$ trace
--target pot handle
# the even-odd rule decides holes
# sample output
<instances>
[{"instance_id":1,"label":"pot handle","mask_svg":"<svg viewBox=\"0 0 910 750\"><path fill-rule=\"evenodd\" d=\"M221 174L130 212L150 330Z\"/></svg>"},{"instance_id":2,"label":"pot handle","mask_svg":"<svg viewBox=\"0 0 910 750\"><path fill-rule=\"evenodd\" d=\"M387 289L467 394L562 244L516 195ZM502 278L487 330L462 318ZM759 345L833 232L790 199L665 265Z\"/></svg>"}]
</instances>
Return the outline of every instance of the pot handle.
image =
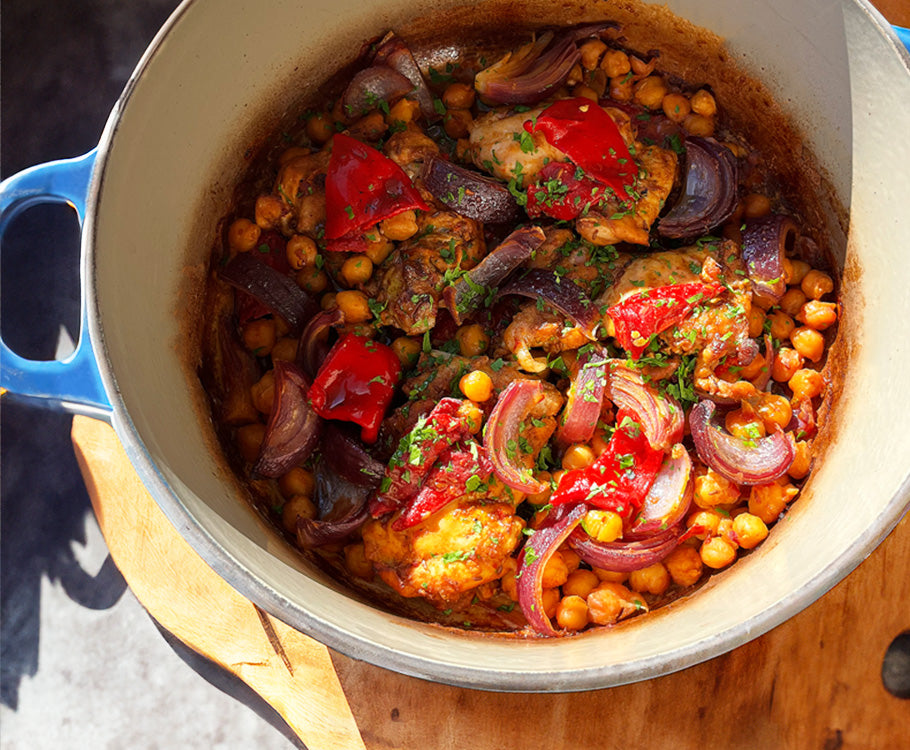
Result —
<instances>
[{"instance_id":1,"label":"pot handle","mask_svg":"<svg viewBox=\"0 0 910 750\"><path fill-rule=\"evenodd\" d=\"M908 52L910 52L910 29L902 27L895 25L892 26L898 38L904 45Z\"/></svg>"},{"instance_id":2,"label":"pot handle","mask_svg":"<svg viewBox=\"0 0 910 750\"><path fill-rule=\"evenodd\" d=\"M39 404L71 412L106 419L110 416L111 406L104 389L88 332L86 299L82 294L79 341L74 352L64 360L31 360L14 353L0 337L0 387L12 395L36 399ZM85 206L97 151L95 148L83 156L36 165L9 177L0 184L0 241L12 218L28 207L41 203L65 203L75 209L81 227L85 214Z\"/></svg>"}]
</instances>

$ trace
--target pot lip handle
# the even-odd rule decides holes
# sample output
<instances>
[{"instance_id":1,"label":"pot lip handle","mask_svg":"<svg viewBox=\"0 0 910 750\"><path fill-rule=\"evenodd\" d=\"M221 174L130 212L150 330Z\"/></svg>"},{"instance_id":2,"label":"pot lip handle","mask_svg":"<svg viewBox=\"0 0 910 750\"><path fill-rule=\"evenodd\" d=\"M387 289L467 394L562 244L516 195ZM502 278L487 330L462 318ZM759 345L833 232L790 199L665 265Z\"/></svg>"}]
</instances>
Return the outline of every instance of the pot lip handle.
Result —
<instances>
[{"instance_id":1,"label":"pot lip handle","mask_svg":"<svg viewBox=\"0 0 910 750\"><path fill-rule=\"evenodd\" d=\"M897 36L909 53L910 53L910 29L895 25L891 25Z\"/></svg>"},{"instance_id":2,"label":"pot lip handle","mask_svg":"<svg viewBox=\"0 0 910 750\"><path fill-rule=\"evenodd\" d=\"M80 306L80 332L75 351L65 359L43 361L24 358L12 351L0 336L0 387L4 396L21 397L43 406L109 420L112 408L105 391L89 332L84 282ZM97 148L81 156L38 164L15 174L0 183L0 241L12 219L26 208L42 203L65 203L75 210L81 227L85 217L87 202L97 154ZM81 271L84 281L85 267Z\"/></svg>"}]
</instances>

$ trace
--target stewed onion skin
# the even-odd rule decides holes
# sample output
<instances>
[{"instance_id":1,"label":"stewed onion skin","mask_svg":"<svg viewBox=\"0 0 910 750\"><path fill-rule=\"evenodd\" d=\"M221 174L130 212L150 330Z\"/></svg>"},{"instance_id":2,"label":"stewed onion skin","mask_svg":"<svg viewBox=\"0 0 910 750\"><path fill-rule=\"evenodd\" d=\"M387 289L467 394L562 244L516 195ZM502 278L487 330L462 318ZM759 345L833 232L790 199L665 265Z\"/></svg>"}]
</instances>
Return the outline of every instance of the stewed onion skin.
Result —
<instances>
[{"instance_id":1,"label":"stewed onion skin","mask_svg":"<svg viewBox=\"0 0 910 750\"><path fill-rule=\"evenodd\" d=\"M661 561L678 546L682 533L681 527L678 525L640 540L611 542L597 542L580 528L575 528L568 537L568 544L583 560L593 567L618 572L630 572L642 569Z\"/></svg>"},{"instance_id":2,"label":"stewed onion skin","mask_svg":"<svg viewBox=\"0 0 910 750\"><path fill-rule=\"evenodd\" d=\"M423 117L429 122L433 122L439 119L440 115L436 111L433 100L433 96L412 53L403 40L393 33L389 33L377 48L373 61L374 65L384 65L395 70L409 80L413 87L413 95L417 98Z\"/></svg>"},{"instance_id":3,"label":"stewed onion skin","mask_svg":"<svg viewBox=\"0 0 910 750\"><path fill-rule=\"evenodd\" d=\"M493 464L494 472L501 481L514 490L528 494L535 494L545 490L545 485L534 478L530 469L518 465L514 459L514 448L510 451L509 446L518 444L521 426L532 407L544 398L544 385L538 380L515 380L502 391L487 421L484 431L484 446L489 457Z\"/></svg>"},{"instance_id":4,"label":"stewed onion skin","mask_svg":"<svg viewBox=\"0 0 910 750\"><path fill-rule=\"evenodd\" d=\"M690 431L700 459L707 465L736 484L747 485L765 484L783 476L795 458L795 445L791 435L780 430L766 437L752 440L741 439L724 431L711 421L717 407L712 401L702 400L692 409L689 416Z\"/></svg>"},{"instance_id":5,"label":"stewed onion skin","mask_svg":"<svg viewBox=\"0 0 910 750\"><path fill-rule=\"evenodd\" d=\"M674 446L663 462L638 514L634 517L623 538L633 541L643 539L677 525L683 518L689 509L693 495L692 470L691 460L685 447L681 443Z\"/></svg>"},{"instance_id":6,"label":"stewed onion skin","mask_svg":"<svg viewBox=\"0 0 910 750\"><path fill-rule=\"evenodd\" d=\"M640 372L626 367L620 360L610 362L606 387L606 395L618 407L632 412L641 425L652 447L663 450L667 450L681 439L684 429L684 414L682 408L671 396L659 393L656 388L644 382Z\"/></svg>"},{"instance_id":7,"label":"stewed onion skin","mask_svg":"<svg viewBox=\"0 0 910 750\"><path fill-rule=\"evenodd\" d=\"M712 138L693 138L686 139L686 170L681 194L676 204L658 222L658 232L662 237L674 239L691 239L702 236L729 219L737 205L738 164L732 152Z\"/></svg>"},{"instance_id":8,"label":"stewed onion skin","mask_svg":"<svg viewBox=\"0 0 910 750\"><path fill-rule=\"evenodd\" d=\"M355 119L379 107L381 103L391 103L411 91L414 87L411 81L400 73L385 65L375 65L364 69L355 74L342 96L342 106L345 116L351 119Z\"/></svg>"},{"instance_id":9,"label":"stewed onion skin","mask_svg":"<svg viewBox=\"0 0 910 750\"><path fill-rule=\"evenodd\" d=\"M539 269L533 269L511 280L501 291L501 295L513 294L530 298L535 300L540 299L578 325L584 335L592 341L596 340L597 330L601 322L601 317L597 307L578 285L570 279L561 277L554 271Z\"/></svg>"},{"instance_id":10,"label":"stewed onion skin","mask_svg":"<svg viewBox=\"0 0 910 750\"><path fill-rule=\"evenodd\" d=\"M470 169L455 164L439 156L431 155L424 162L422 177L424 184L436 199L463 216L489 224L509 224L517 222L521 216L521 211L515 199L504 184L497 180Z\"/></svg>"},{"instance_id":11,"label":"stewed onion skin","mask_svg":"<svg viewBox=\"0 0 910 750\"><path fill-rule=\"evenodd\" d=\"M301 334L298 346L297 364L302 367L310 378L315 377L331 347L328 343L328 333L331 328L340 326L345 323L345 314L339 307L331 310L324 311L314 316L307 324Z\"/></svg>"},{"instance_id":12,"label":"stewed onion skin","mask_svg":"<svg viewBox=\"0 0 910 750\"><path fill-rule=\"evenodd\" d=\"M589 348L581 350L577 360L578 370L569 387L563 418L556 435L557 444L564 447L576 442L587 442L593 436L602 408L606 382L607 361L603 353L590 345Z\"/></svg>"},{"instance_id":13,"label":"stewed onion skin","mask_svg":"<svg viewBox=\"0 0 910 750\"><path fill-rule=\"evenodd\" d=\"M298 541L302 547L307 549L343 541L363 525L369 518L366 501L357 506L352 507L348 514L336 520L321 520L298 517L297 522L297 535Z\"/></svg>"},{"instance_id":14,"label":"stewed onion skin","mask_svg":"<svg viewBox=\"0 0 910 750\"><path fill-rule=\"evenodd\" d=\"M779 301L787 289L787 283L784 277L784 261L787 254L794 246L798 233L798 228L793 219L786 215L773 214L747 222L742 234L743 242L742 253L754 293L773 302Z\"/></svg>"},{"instance_id":15,"label":"stewed onion skin","mask_svg":"<svg viewBox=\"0 0 910 750\"><path fill-rule=\"evenodd\" d=\"M291 468L305 461L318 443L322 424L321 420L308 402L307 393L310 384L302 372L292 363L279 360L274 363L274 406L268 422L260 454L253 468L254 472L266 477L275 478L282 476Z\"/></svg>"}]
</instances>

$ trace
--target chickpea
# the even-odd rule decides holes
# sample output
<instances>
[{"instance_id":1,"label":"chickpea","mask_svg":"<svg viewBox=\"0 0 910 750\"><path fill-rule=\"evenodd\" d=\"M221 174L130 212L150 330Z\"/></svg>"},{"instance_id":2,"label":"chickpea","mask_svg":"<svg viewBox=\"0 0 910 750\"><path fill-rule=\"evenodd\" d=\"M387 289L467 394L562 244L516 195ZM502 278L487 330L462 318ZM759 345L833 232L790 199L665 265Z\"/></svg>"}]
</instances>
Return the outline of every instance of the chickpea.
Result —
<instances>
[{"instance_id":1,"label":"chickpea","mask_svg":"<svg viewBox=\"0 0 910 750\"><path fill-rule=\"evenodd\" d=\"M667 85L660 76L652 75L641 80L635 85L633 97L635 102L650 109L656 109L660 108L664 97L668 94Z\"/></svg>"},{"instance_id":2,"label":"chickpea","mask_svg":"<svg viewBox=\"0 0 910 750\"><path fill-rule=\"evenodd\" d=\"M748 511L759 518L766 524L773 523L798 493L798 489L791 484L786 482L782 484L780 479L775 482L752 486L748 503Z\"/></svg>"},{"instance_id":3,"label":"chickpea","mask_svg":"<svg viewBox=\"0 0 910 750\"><path fill-rule=\"evenodd\" d=\"M343 263L340 274L342 279L347 286L352 287L367 282L372 275L373 271L373 262L364 254L354 254L347 258Z\"/></svg>"},{"instance_id":4,"label":"chickpea","mask_svg":"<svg viewBox=\"0 0 910 750\"><path fill-rule=\"evenodd\" d=\"M274 319L266 318L251 321L242 328L242 339L245 346L250 352L257 356L264 357L269 355L277 339Z\"/></svg>"},{"instance_id":5,"label":"chickpea","mask_svg":"<svg viewBox=\"0 0 910 750\"><path fill-rule=\"evenodd\" d=\"M251 397L254 407L261 413L268 416L272 410L274 398L274 371L270 370L263 375L262 378L251 386Z\"/></svg>"},{"instance_id":6,"label":"chickpea","mask_svg":"<svg viewBox=\"0 0 910 750\"><path fill-rule=\"evenodd\" d=\"M784 294L778 303L781 310L789 316L795 316L799 313L807 299L805 295L799 287L790 287Z\"/></svg>"},{"instance_id":7,"label":"chickpea","mask_svg":"<svg viewBox=\"0 0 910 750\"><path fill-rule=\"evenodd\" d=\"M319 294L327 288L329 284L329 280L327 274L321 270L315 264L301 269L296 275L295 279L297 284L306 291L312 294Z\"/></svg>"},{"instance_id":8,"label":"chickpea","mask_svg":"<svg viewBox=\"0 0 910 750\"><path fill-rule=\"evenodd\" d=\"M473 117L470 110L464 109L448 110L443 119L443 126L447 135L454 139L466 138L469 136L473 126Z\"/></svg>"},{"instance_id":9,"label":"chickpea","mask_svg":"<svg viewBox=\"0 0 910 750\"><path fill-rule=\"evenodd\" d=\"M627 75L631 70L631 64L628 55L621 50L609 49L604 53L600 65L609 78L617 78Z\"/></svg>"},{"instance_id":10,"label":"chickpea","mask_svg":"<svg viewBox=\"0 0 910 750\"><path fill-rule=\"evenodd\" d=\"M702 561L705 566L716 569L721 569L731 564L736 558L736 549L730 542L723 538L719 537L713 537L706 540L702 545L700 549L700 556Z\"/></svg>"},{"instance_id":11,"label":"chickpea","mask_svg":"<svg viewBox=\"0 0 910 750\"><path fill-rule=\"evenodd\" d=\"M376 110L369 113L351 125L348 129L349 135L363 141L376 141L380 139L387 130L388 126L385 117L381 111Z\"/></svg>"},{"instance_id":12,"label":"chickpea","mask_svg":"<svg viewBox=\"0 0 910 750\"><path fill-rule=\"evenodd\" d=\"M475 370L463 375L459 382L459 388L465 397L477 403L482 403L488 401L492 395L493 389L492 380L488 374L479 370Z\"/></svg>"},{"instance_id":13,"label":"chickpea","mask_svg":"<svg viewBox=\"0 0 910 750\"><path fill-rule=\"evenodd\" d=\"M586 602L583 598L576 596L565 596L560 602L557 608L556 615L556 620L558 625L565 630L576 631L583 629L588 623L588 607Z\"/></svg>"},{"instance_id":14,"label":"chickpea","mask_svg":"<svg viewBox=\"0 0 910 750\"><path fill-rule=\"evenodd\" d=\"M799 480L808 475L811 464L811 452L809 444L805 441L795 441L796 453L793 461L787 471L787 473L791 478Z\"/></svg>"},{"instance_id":15,"label":"chickpea","mask_svg":"<svg viewBox=\"0 0 910 750\"><path fill-rule=\"evenodd\" d=\"M805 276L811 268L807 262L796 259L789 259L789 272L787 278L787 283L793 285L800 285Z\"/></svg>"},{"instance_id":16,"label":"chickpea","mask_svg":"<svg viewBox=\"0 0 910 750\"><path fill-rule=\"evenodd\" d=\"M725 417L725 427L731 434L744 440L756 440L766 436L766 429L763 421L750 409L736 409L727 413Z\"/></svg>"},{"instance_id":17,"label":"chickpea","mask_svg":"<svg viewBox=\"0 0 910 750\"><path fill-rule=\"evenodd\" d=\"M786 347L782 347L777 353L772 364L771 373L771 377L778 382L787 382L798 369L802 368L804 361L803 357L796 350Z\"/></svg>"},{"instance_id":18,"label":"chickpea","mask_svg":"<svg viewBox=\"0 0 910 750\"><path fill-rule=\"evenodd\" d=\"M562 589L564 595L574 595L585 599L591 591L599 584L600 580L593 571L585 569L577 569L569 574L565 583L563 584Z\"/></svg>"},{"instance_id":19,"label":"chickpea","mask_svg":"<svg viewBox=\"0 0 910 750\"><path fill-rule=\"evenodd\" d=\"M670 583L670 577L667 569L660 561L647 567L631 572L629 579L629 586L632 590L644 593L646 592L655 595L661 595L666 591Z\"/></svg>"},{"instance_id":20,"label":"chickpea","mask_svg":"<svg viewBox=\"0 0 910 750\"><path fill-rule=\"evenodd\" d=\"M261 449L262 442L265 436L266 426L260 423L255 423L239 427L236 431L235 438L240 454L245 461L252 463L257 460Z\"/></svg>"},{"instance_id":21,"label":"chickpea","mask_svg":"<svg viewBox=\"0 0 910 750\"><path fill-rule=\"evenodd\" d=\"M789 336L796 326L794 321L791 316L781 310L776 310L768 313L767 318L770 322L770 333L772 337L781 341L786 340Z\"/></svg>"},{"instance_id":22,"label":"chickpea","mask_svg":"<svg viewBox=\"0 0 910 750\"><path fill-rule=\"evenodd\" d=\"M231 250L238 252L248 252L257 246L260 238L262 229L255 223L245 218L238 218L231 223L228 230L228 244Z\"/></svg>"},{"instance_id":23,"label":"chickpea","mask_svg":"<svg viewBox=\"0 0 910 750\"><path fill-rule=\"evenodd\" d=\"M306 518L311 519L316 517L316 507L312 500L308 497L304 495L295 495L287 500L282 509L282 525L288 533L296 534L298 518Z\"/></svg>"},{"instance_id":24,"label":"chickpea","mask_svg":"<svg viewBox=\"0 0 910 750\"><path fill-rule=\"evenodd\" d=\"M344 314L346 323L352 324L363 323L372 319L373 315L368 303L368 298L363 292L356 290L346 290L337 293L336 300L338 307Z\"/></svg>"},{"instance_id":25,"label":"chickpea","mask_svg":"<svg viewBox=\"0 0 910 750\"><path fill-rule=\"evenodd\" d=\"M622 536L622 518L615 512L597 509L587 511L581 523L583 529L594 539L600 542L610 542L614 541Z\"/></svg>"},{"instance_id":26,"label":"chickpea","mask_svg":"<svg viewBox=\"0 0 910 750\"><path fill-rule=\"evenodd\" d=\"M797 402L814 398L822 394L825 386L824 379L819 371L804 368L796 371L787 383L793 394L793 401Z\"/></svg>"},{"instance_id":27,"label":"chickpea","mask_svg":"<svg viewBox=\"0 0 910 750\"><path fill-rule=\"evenodd\" d=\"M288 240L286 247L286 254L288 262L292 269L298 271L309 265L315 264L317 252L317 248L315 243L311 238L304 235L296 234Z\"/></svg>"},{"instance_id":28,"label":"chickpea","mask_svg":"<svg viewBox=\"0 0 910 750\"><path fill-rule=\"evenodd\" d=\"M556 616L557 610L560 600L560 593L558 588L551 588L549 589L544 589L542 593L543 609L546 616L552 620Z\"/></svg>"},{"instance_id":29,"label":"chickpea","mask_svg":"<svg viewBox=\"0 0 910 750\"><path fill-rule=\"evenodd\" d=\"M592 570L598 578L600 582L621 583L625 582L629 576L628 572L614 571L610 571L598 568L593 568Z\"/></svg>"},{"instance_id":30,"label":"chickpea","mask_svg":"<svg viewBox=\"0 0 910 750\"><path fill-rule=\"evenodd\" d=\"M278 339L271 352L271 357L273 361L281 361L292 362L296 360L298 344L298 339L290 337L283 337Z\"/></svg>"},{"instance_id":31,"label":"chickpea","mask_svg":"<svg viewBox=\"0 0 910 750\"><path fill-rule=\"evenodd\" d=\"M831 302L824 302L817 300L808 300L802 306L796 315L797 320L801 322L806 326L817 331L825 330L835 323L837 319L837 313L836 304Z\"/></svg>"},{"instance_id":32,"label":"chickpea","mask_svg":"<svg viewBox=\"0 0 910 750\"><path fill-rule=\"evenodd\" d=\"M578 84L573 90L573 96L577 97L586 98L592 101L597 102L600 98L597 92L591 87L585 84Z\"/></svg>"},{"instance_id":33,"label":"chickpea","mask_svg":"<svg viewBox=\"0 0 910 750\"><path fill-rule=\"evenodd\" d=\"M692 111L699 115L706 117L712 117L716 115L717 109L715 98L710 92L704 89L701 89L692 95L690 102Z\"/></svg>"},{"instance_id":34,"label":"chickpea","mask_svg":"<svg viewBox=\"0 0 910 750\"><path fill-rule=\"evenodd\" d=\"M557 550L551 556L544 568L543 574L542 585L544 589L555 588L563 585L567 580L569 573L561 553Z\"/></svg>"},{"instance_id":35,"label":"chickpea","mask_svg":"<svg viewBox=\"0 0 910 750\"><path fill-rule=\"evenodd\" d=\"M600 625L612 624L622 617L640 611L647 611L647 606L642 598L621 584L604 582L591 592L587 599L588 611L588 619L595 624Z\"/></svg>"},{"instance_id":36,"label":"chickpea","mask_svg":"<svg viewBox=\"0 0 910 750\"><path fill-rule=\"evenodd\" d=\"M327 292L320 297L320 308L323 310L331 310L337 308L336 292Z\"/></svg>"},{"instance_id":37,"label":"chickpea","mask_svg":"<svg viewBox=\"0 0 910 750\"><path fill-rule=\"evenodd\" d=\"M687 528L701 527L704 531L693 535L699 539L704 539L716 534L721 518L719 514L710 510L701 510L690 514L686 520L686 524Z\"/></svg>"},{"instance_id":38,"label":"chickpea","mask_svg":"<svg viewBox=\"0 0 910 750\"><path fill-rule=\"evenodd\" d=\"M791 422L792 410L790 403L785 397L769 393L762 393L753 407L758 416L762 419L767 432L773 432L777 427L784 429Z\"/></svg>"},{"instance_id":39,"label":"chickpea","mask_svg":"<svg viewBox=\"0 0 910 750\"><path fill-rule=\"evenodd\" d=\"M456 82L449 85L444 92L442 96L443 103L448 110L468 110L473 106L475 99L475 92L473 86L464 83Z\"/></svg>"},{"instance_id":40,"label":"chickpea","mask_svg":"<svg viewBox=\"0 0 910 750\"><path fill-rule=\"evenodd\" d=\"M703 570L703 564L699 552L691 546L681 546L672 551L663 562L671 578L676 585L684 587L694 585L701 577Z\"/></svg>"},{"instance_id":41,"label":"chickpea","mask_svg":"<svg viewBox=\"0 0 910 750\"><path fill-rule=\"evenodd\" d=\"M464 421L469 430L473 434L477 434L480 430L483 420L483 412L477 405L471 401L463 401L456 412Z\"/></svg>"},{"instance_id":42,"label":"chickpea","mask_svg":"<svg viewBox=\"0 0 910 750\"><path fill-rule=\"evenodd\" d=\"M518 601L517 588L517 560L512 557L507 557L502 564L502 573L500 579L500 584L503 591L514 601Z\"/></svg>"},{"instance_id":43,"label":"chickpea","mask_svg":"<svg viewBox=\"0 0 910 750\"><path fill-rule=\"evenodd\" d=\"M683 126L687 133L693 136L704 137L709 137L713 136L715 127L715 122L713 118L709 117L693 112L686 117L683 122Z\"/></svg>"},{"instance_id":44,"label":"chickpea","mask_svg":"<svg viewBox=\"0 0 910 750\"><path fill-rule=\"evenodd\" d=\"M750 308L748 319L749 323L749 336L753 338L757 338L761 336L764 329L765 314L763 310L755 305Z\"/></svg>"},{"instance_id":45,"label":"chickpea","mask_svg":"<svg viewBox=\"0 0 910 750\"><path fill-rule=\"evenodd\" d=\"M755 547L765 539L769 533L767 526L759 517L746 512L737 515L733 520L733 531L740 547L744 549L751 549Z\"/></svg>"},{"instance_id":46,"label":"chickpea","mask_svg":"<svg viewBox=\"0 0 910 750\"><path fill-rule=\"evenodd\" d=\"M794 349L802 356L814 362L818 362L824 356L825 342L823 334L816 330L807 326L795 329L790 335L790 341Z\"/></svg>"},{"instance_id":47,"label":"chickpea","mask_svg":"<svg viewBox=\"0 0 910 750\"><path fill-rule=\"evenodd\" d=\"M377 232L374 234L367 234L367 248L363 253L368 257L375 267L384 262L394 249L394 245L392 241Z\"/></svg>"},{"instance_id":48,"label":"chickpea","mask_svg":"<svg viewBox=\"0 0 910 750\"><path fill-rule=\"evenodd\" d=\"M420 117L420 108L419 103L416 99L402 98L391 106L387 118L388 124L399 123L403 123L407 124L416 120Z\"/></svg>"},{"instance_id":49,"label":"chickpea","mask_svg":"<svg viewBox=\"0 0 910 750\"><path fill-rule=\"evenodd\" d=\"M744 380L753 380L766 371L767 363L764 354L758 353L748 365L742 367L739 371L739 377Z\"/></svg>"},{"instance_id":50,"label":"chickpea","mask_svg":"<svg viewBox=\"0 0 910 750\"><path fill-rule=\"evenodd\" d=\"M833 279L827 274L812 268L804 276L800 284L802 290L807 297L814 300L818 300L827 294L832 292L834 288Z\"/></svg>"},{"instance_id":51,"label":"chickpea","mask_svg":"<svg viewBox=\"0 0 910 750\"><path fill-rule=\"evenodd\" d=\"M631 77L628 73L624 75L610 78L609 87L609 94L612 99L622 102L627 102L632 100L633 96L633 82Z\"/></svg>"},{"instance_id":52,"label":"chickpea","mask_svg":"<svg viewBox=\"0 0 910 750\"><path fill-rule=\"evenodd\" d=\"M767 196L759 193L750 193L745 196L743 200L743 216L747 219L754 219L761 218L771 213L771 203Z\"/></svg>"},{"instance_id":53,"label":"chickpea","mask_svg":"<svg viewBox=\"0 0 910 750\"><path fill-rule=\"evenodd\" d=\"M698 507L709 509L719 505L731 505L739 499L740 493L738 486L726 478L709 468L704 475L696 476L694 482L694 491L693 500Z\"/></svg>"},{"instance_id":54,"label":"chickpea","mask_svg":"<svg viewBox=\"0 0 910 750\"><path fill-rule=\"evenodd\" d=\"M403 241L412 237L418 230L415 211L411 209L397 214L380 222L380 230L387 239L395 241Z\"/></svg>"},{"instance_id":55,"label":"chickpea","mask_svg":"<svg viewBox=\"0 0 910 750\"><path fill-rule=\"evenodd\" d=\"M600 39L591 39L582 44L579 49L581 56L581 63L583 68L588 71L592 71L598 67L602 56L607 49L607 45Z\"/></svg>"},{"instance_id":56,"label":"chickpea","mask_svg":"<svg viewBox=\"0 0 910 750\"><path fill-rule=\"evenodd\" d=\"M602 430L595 430L595 432L591 439L590 446L598 457L604 453L609 448L609 442Z\"/></svg>"},{"instance_id":57,"label":"chickpea","mask_svg":"<svg viewBox=\"0 0 910 750\"><path fill-rule=\"evenodd\" d=\"M312 497L315 489L315 478L312 472L301 467L294 467L279 478L278 483L279 490L284 497L288 498L295 495L304 495Z\"/></svg>"},{"instance_id":58,"label":"chickpea","mask_svg":"<svg viewBox=\"0 0 910 750\"><path fill-rule=\"evenodd\" d=\"M564 544L560 549L560 552L570 574L579 568L581 561L580 555Z\"/></svg>"},{"instance_id":59,"label":"chickpea","mask_svg":"<svg viewBox=\"0 0 910 750\"><path fill-rule=\"evenodd\" d=\"M561 463L562 467L567 470L580 469L587 467L594 463L596 457L594 451L589 445L582 443L576 443L569 446L563 455Z\"/></svg>"},{"instance_id":60,"label":"chickpea","mask_svg":"<svg viewBox=\"0 0 910 750\"><path fill-rule=\"evenodd\" d=\"M480 324L469 324L459 328L456 334L456 340L458 341L461 355L467 357L473 357L483 355L487 350L491 339Z\"/></svg>"},{"instance_id":61,"label":"chickpea","mask_svg":"<svg viewBox=\"0 0 910 750\"><path fill-rule=\"evenodd\" d=\"M690 102L684 95L677 93L669 93L662 99L661 106L664 113L670 121L681 124L691 112Z\"/></svg>"},{"instance_id":62,"label":"chickpea","mask_svg":"<svg viewBox=\"0 0 910 750\"><path fill-rule=\"evenodd\" d=\"M319 145L325 144L332 137L335 132L331 118L325 113L321 112L312 115L307 119L306 126L306 133L308 138Z\"/></svg>"},{"instance_id":63,"label":"chickpea","mask_svg":"<svg viewBox=\"0 0 910 750\"><path fill-rule=\"evenodd\" d=\"M633 74L640 79L650 75L653 71L656 65L656 57L649 60L647 62L635 55L630 55L630 63Z\"/></svg>"},{"instance_id":64,"label":"chickpea","mask_svg":"<svg viewBox=\"0 0 910 750\"><path fill-rule=\"evenodd\" d=\"M415 339L402 336L395 339L391 345L393 350L404 368L408 369L414 366L418 361L421 351L421 343Z\"/></svg>"},{"instance_id":65,"label":"chickpea","mask_svg":"<svg viewBox=\"0 0 910 750\"><path fill-rule=\"evenodd\" d=\"M552 485L552 476L550 472L546 471L536 472L535 479L545 485L545 489L540 492L529 495L526 498L531 505L540 506L546 505L553 490Z\"/></svg>"},{"instance_id":66,"label":"chickpea","mask_svg":"<svg viewBox=\"0 0 910 750\"><path fill-rule=\"evenodd\" d=\"M362 543L356 543L345 546L344 550L345 566L352 574L362 579L371 580L373 577L373 570L372 563L366 558L364 544Z\"/></svg>"}]
</instances>

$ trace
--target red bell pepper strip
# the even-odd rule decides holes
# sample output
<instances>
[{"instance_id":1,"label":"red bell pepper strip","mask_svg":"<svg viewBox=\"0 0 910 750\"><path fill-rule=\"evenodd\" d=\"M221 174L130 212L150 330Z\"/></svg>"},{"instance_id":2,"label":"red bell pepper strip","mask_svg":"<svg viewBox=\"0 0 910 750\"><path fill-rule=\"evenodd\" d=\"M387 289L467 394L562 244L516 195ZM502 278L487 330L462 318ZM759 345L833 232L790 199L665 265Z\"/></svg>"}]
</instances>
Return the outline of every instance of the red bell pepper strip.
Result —
<instances>
[{"instance_id":1,"label":"red bell pepper strip","mask_svg":"<svg viewBox=\"0 0 910 750\"><path fill-rule=\"evenodd\" d=\"M364 442L373 443L377 440L380 423L391 400L400 375L401 367L397 356L389 346L350 332L339 340L329 352L321 366L308 392L308 397L315 410L322 418L353 422L361 426L361 436Z\"/></svg>"},{"instance_id":2,"label":"red bell pepper strip","mask_svg":"<svg viewBox=\"0 0 910 750\"><path fill-rule=\"evenodd\" d=\"M523 125L529 133L542 132L548 143L564 153L592 179L612 189L618 197L625 200L629 197L626 188L632 185L637 175L638 169L617 125L609 114L594 101L581 97L556 101L540 113L535 121L528 121Z\"/></svg>"},{"instance_id":3,"label":"red bell pepper strip","mask_svg":"<svg viewBox=\"0 0 910 750\"><path fill-rule=\"evenodd\" d=\"M430 210L401 167L377 150L349 136L340 133L334 135L331 155L326 176L326 216L325 235L328 240L336 240L348 236L355 237L376 223L410 209Z\"/></svg>"},{"instance_id":4,"label":"red bell pepper strip","mask_svg":"<svg viewBox=\"0 0 910 750\"><path fill-rule=\"evenodd\" d=\"M544 215L561 220L572 220L588 209L597 205L612 197L606 187L581 173L579 168L567 162L551 162L542 168L536 177L535 182L528 187L526 210L530 218L535 218Z\"/></svg>"},{"instance_id":5,"label":"red bell pepper strip","mask_svg":"<svg viewBox=\"0 0 910 750\"><path fill-rule=\"evenodd\" d=\"M485 449L475 441L471 440L449 447L442 453L430 472L422 483L420 490L410 499L402 513L392 524L392 529L400 531L415 525L452 501L468 493L484 489L493 471L493 465L486 453Z\"/></svg>"},{"instance_id":6,"label":"red bell pepper strip","mask_svg":"<svg viewBox=\"0 0 910 750\"><path fill-rule=\"evenodd\" d=\"M557 488L551 496L550 501L554 506L584 502L599 508L616 512L627 521L640 509L662 463L664 452L651 446L640 425L626 411L622 410L617 415L617 426L605 451L589 467L569 471L562 477Z\"/></svg>"},{"instance_id":7,"label":"red bell pepper strip","mask_svg":"<svg viewBox=\"0 0 910 750\"><path fill-rule=\"evenodd\" d=\"M700 282L685 283L653 288L630 296L608 309L607 313L614 323L615 335L621 346L628 351L634 360L638 359L649 343L651 336L658 334L679 323L699 304L717 295L724 288L718 284L707 284Z\"/></svg>"},{"instance_id":8,"label":"red bell pepper strip","mask_svg":"<svg viewBox=\"0 0 910 750\"><path fill-rule=\"evenodd\" d=\"M384 477L377 492L370 498L370 511L374 518L398 509L410 498L416 494L438 459L451 445L467 438L472 432L471 427L460 411L463 402L458 398L442 398L427 416L420 418L410 432L402 438L386 469Z\"/></svg>"}]
</instances>

